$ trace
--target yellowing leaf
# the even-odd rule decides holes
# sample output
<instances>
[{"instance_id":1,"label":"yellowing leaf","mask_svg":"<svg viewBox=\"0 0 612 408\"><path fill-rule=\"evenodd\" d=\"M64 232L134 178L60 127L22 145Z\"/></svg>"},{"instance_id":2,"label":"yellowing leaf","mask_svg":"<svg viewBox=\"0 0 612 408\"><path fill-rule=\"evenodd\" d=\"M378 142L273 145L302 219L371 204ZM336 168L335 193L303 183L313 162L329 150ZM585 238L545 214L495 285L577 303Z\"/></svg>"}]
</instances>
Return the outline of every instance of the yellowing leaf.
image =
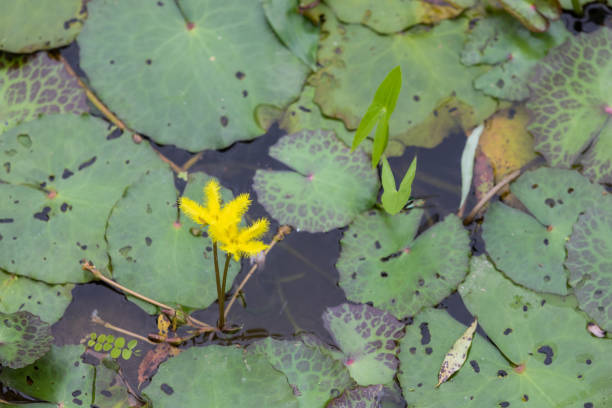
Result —
<instances>
[{"instance_id":1,"label":"yellowing leaf","mask_svg":"<svg viewBox=\"0 0 612 408\"><path fill-rule=\"evenodd\" d=\"M477 318L475 317L473 322L459 339L457 339L449 351L446 355L439 371L437 387L448 380L451 376L461 368L466 359L468 350L470 348L477 325Z\"/></svg>"},{"instance_id":2,"label":"yellowing leaf","mask_svg":"<svg viewBox=\"0 0 612 408\"><path fill-rule=\"evenodd\" d=\"M171 323L165 315L160 313L157 319L157 324L159 335L163 337L166 337L168 333L168 327L169 329Z\"/></svg>"}]
</instances>

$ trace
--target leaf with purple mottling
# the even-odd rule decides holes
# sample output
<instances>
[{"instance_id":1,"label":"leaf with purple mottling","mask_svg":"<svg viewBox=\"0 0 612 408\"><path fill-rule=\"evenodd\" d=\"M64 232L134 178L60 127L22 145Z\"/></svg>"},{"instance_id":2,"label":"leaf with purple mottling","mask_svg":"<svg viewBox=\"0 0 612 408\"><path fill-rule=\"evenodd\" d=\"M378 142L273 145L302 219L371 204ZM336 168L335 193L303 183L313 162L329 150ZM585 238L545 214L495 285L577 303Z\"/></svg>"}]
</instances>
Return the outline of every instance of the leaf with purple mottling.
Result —
<instances>
[{"instance_id":1,"label":"leaf with purple mottling","mask_svg":"<svg viewBox=\"0 0 612 408\"><path fill-rule=\"evenodd\" d=\"M380 400L384 392L383 385L378 384L366 387L359 387L344 391L342 395L336 398L329 403L326 408L380 408Z\"/></svg>"},{"instance_id":2,"label":"leaf with purple mottling","mask_svg":"<svg viewBox=\"0 0 612 408\"><path fill-rule=\"evenodd\" d=\"M9 314L0 313L0 363L4 366L16 369L21 368L34 362L48 352L53 341L49 324L43 321L37 316L27 311L21 311Z\"/></svg>"}]
</instances>

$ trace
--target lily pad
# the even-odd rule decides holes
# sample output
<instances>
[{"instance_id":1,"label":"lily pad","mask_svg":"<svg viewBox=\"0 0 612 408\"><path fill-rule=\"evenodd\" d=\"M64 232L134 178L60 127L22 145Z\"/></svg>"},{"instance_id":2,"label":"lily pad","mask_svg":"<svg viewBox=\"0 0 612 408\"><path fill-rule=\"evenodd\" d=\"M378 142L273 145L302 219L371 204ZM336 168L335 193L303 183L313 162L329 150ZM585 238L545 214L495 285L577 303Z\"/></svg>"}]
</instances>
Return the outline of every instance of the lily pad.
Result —
<instances>
[{"instance_id":1,"label":"lily pad","mask_svg":"<svg viewBox=\"0 0 612 408\"><path fill-rule=\"evenodd\" d=\"M398 32L417 24L429 24L438 22L444 19L455 17L462 12L464 8L472 6L475 2L470 0L454 0L450 2L442 2L431 0L348 0L326 0L327 4L334 10L340 20L349 23L360 23L368 26L380 33L385 34Z\"/></svg>"},{"instance_id":2,"label":"lily pad","mask_svg":"<svg viewBox=\"0 0 612 408\"><path fill-rule=\"evenodd\" d=\"M379 187L377 172L370 167L368 158L363 151L350 152L348 148L329 131L303 131L282 137L277 143L270 148L270 156L296 170L294 171L256 170L253 187L262 205L279 223L292 225L298 229L310 232L324 232L347 225L361 212L371 207L375 202Z\"/></svg>"},{"instance_id":3,"label":"lily pad","mask_svg":"<svg viewBox=\"0 0 612 408\"><path fill-rule=\"evenodd\" d=\"M582 34L568 39L565 43L553 50L537 66L530 82L532 97L527 104L527 108L531 111L532 119L528 129L535 137L535 150L541 153L551 166L568 168L578 163L583 166L583 173L592 180L602 183L612 183L612 109L612 29L603 27L593 34Z\"/></svg>"},{"instance_id":4,"label":"lily pad","mask_svg":"<svg viewBox=\"0 0 612 408\"><path fill-rule=\"evenodd\" d=\"M0 135L0 179L6 183L0 185L0 201L2 229L0 243L0 267L6 271L51 283L86 282L93 277L80 269L79 260L87 257L101 270L108 265L104 232L110 211L125 189L145 171L166 166L146 143L135 145L127 135L121 136L108 130L106 122L88 116L64 115L50 115L20 125Z\"/></svg>"},{"instance_id":5,"label":"lily pad","mask_svg":"<svg viewBox=\"0 0 612 408\"><path fill-rule=\"evenodd\" d=\"M373 385L368 387L358 387L354 389L347 390L339 397L330 402L326 407L329 408L379 408L383 392L383 385Z\"/></svg>"},{"instance_id":6,"label":"lily pad","mask_svg":"<svg viewBox=\"0 0 612 408\"><path fill-rule=\"evenodd\" d=\"M78 84L77 80L68 73L63 63L50 57L45 51L30 55L14 55L0 52L0 116L0 134L18 124L35 118L42 114L57 113L71 113L80 114L88 111L87 99L83 90Z\"/></svg>"},{"instance_id":7,"label":"lily pad","mask_svg":"<svg viewBox=\"0 0 612 408\"><path fill-rule=\"evenodd\" d=\"M186 350L161 365L158 372L144 391L155 403L155 408L174 407L193 407L202 406L203 400L208 407L298 407L298 402L285 376L270 365L264 356L258 353L247 352L237 347L225 347L213 345L201 348L195 347Z\"/></svg>"},{"instance_id":8,"label":"lily pad","mask_svg":"<svg viewBox=\"0 0 612 408\"><path fill-rule=\"evenodd\" d=\"M319 37L319 28L298 13L298 6L296 1L292 0L262 0L262 5L267 19L277 35L288 48L299 58L314 71L316 68L316 54Z\"/></svg>"},{"instance_id":9,"label":"lily pad","mask_svg":"<svg viewBox=\"0 0 612 408\"><path fill-rule=\"evenodd\" d=\"M150 136L158 143L175 145L193 151L224 148L239 140L252 139L264 133L254 119L253 113L257 105L264 103L284 107L300 93L308 68L281 44L267 23L259 1L235 1L229 2L189 0L180 2L180 9L175 1L148 2L144 4L103 0L89 3L89 17L79 38L81 64L98 96L131 127Z\"/></svg>"},{"instance_id":10,"label":"lily pad","mask_svg":"<svg viewBox=\"0 0 612 408\"><path fill-rule=\"evenodd\" d=\"M447 216L445 220L433 226L415 239L416 232L423 214L422 210L414 209L407 213L400 213L394 216L375 210L362 214L351 224L341 240L342 251L336 266L340 275L340 284L349 300L357 302L372 302L374 306L389 311L399 318L414 315L423 307L435 305L451 293L462 280L467 272L468 265L469 243L468 234L463 228L460 220L454 215Z\"/></svg>"},{"instance_id":11,"label":"lily pad","mask_svg":"<svg viewBox=\"0 0 612 408\"><path fill-rule=\"evenodd\" d=\"M516 18L526 27L530 30L536 32L544 32L549 28L550 20L556 20L560 18L561 14L561 7L558 0L538 0L534 1L526 0L499 0L502 5L510 14Z\"/></svg>"},{"instance_id":12,"label":"lily pad","mask_svg":"<svg viewBox=\"0 0 612 408\"><path fill-rule=\"evenodd\" d=\"M488 95L498 98L514 101L520 101L529 98L528 79L529 75L538 61L546 55L550 49L558 46L571 36L562 21L553 22L545 33L533 33L521 25L519 21L507 14L495 13L478 20L475 27L470 33L461 55L461 60L465 65L486 64L494 65L489 71L475 79L474 86Z\"/></svg>"},{"instance_id":13,"label":"lily pad","mask_svg":"<svg viewBox=\"0 0 612 408\"><path fill-rule=\"evenodd\" d=\"M569 284L574 288L574 292L581 308L605 330L612 333L612 264L610 260L610 254L612 254L612 217L608 200L607 205L589 208L578 218L569 241L566 245L567 251L567 258L565 265L570 272Z\"/></svg>"},{"instance_id":14,"label":"lily pad","mask_svg":"<svg viewBox=\"0 0 612 408\"><path fill-rule=\"evenodd\" d=\"M51 285L30 279L26 277L10 274L0 271L0 312L5 313L11 313L19 311L28 311L36 315L49 324L53 324L61 318L72 299L72 290L75 286L70 284L62 285Z\"/></svg>"},{"instance_id":15,"label":"lily pad","mask_svg":"<svg viewBox=\"0 0 612 408\"><path fill-rule=\"evenodd\" d=\"M250 346L253 351L264 355L273 366L287 376L289 383L293 388L301 407L307 408L312 407L323 407L326 403L353 384L348 371L342 362L334 358L331 351L325 346L299 341L281 341L270 338L266 338Z\"/></svg>"},{"instance_id":16,"label":"lily pad","mask_svg":"<svg viewBox=\"0 0 612 408\"><path fill-rule=\"evenodd\" d=\"M598 186L591 183L575 171L545 168L524 173L511 187L512 192L525 206L533 216L500 203L493 203L485 216L483 227L483 235L487 251L499 269L514 281L534 290L565 295L567 291L567 273L563 265L565 258L565 245L579 214L594 204L603 200L612 206L612 197L603 196L604 190ZM520 254L520 261L516 260Z\"/></svg>"},{"instance_id":17,"label":"lily pad","mask_svg":"<svg viewBox=\"0 0 612 408\"><path fill-rule=\"evenodd\" d=\"M49 2L42 0L22 0L18 1L6 0L0 0L0 8L2 12L0 16L0 50L16 53L28 53L42 49L51 49L66 45L72 42L81 29L86 15L84 0L60 0Z\"/></svg>"},{"instance_id":18,"label":"lily pad","mask_svg":"<svg viewBox=\"0 0 612 408\"><path fill-rule=\"evenodd\" d=\"M363 304L355 304L345 303L338 306L327 308L323 315L324 326L331 334L344 355L343 361L352 377L359 385L366 386L374 384L385 384L390 383L395 375L398 364L397 356L398 350L398 340L404 336L403 325L388 312Z\"/></svg>"},{"instance_id":19,"label":"lily pad","mask_svg":"<svg viewBox=\"0 0 612 408\"><path fill-rule=\"evenodd\" d=\"M612 391L609 375L608 357L612 351L612 345L609 341L595 338L586 332L584 316L573 308L576 303L572 299L549 295L545 297L514 285L493 268L484 257L473 257L469 276L459 290L469 310L477 315L483 328L499 350L480 335L476 334L465 365L448 381L435 390L438 366L453 341L466 329L442 310L429 309L418 315L412 325L408 326L406 336L401 342L399 379L409 406L420 407L508 407L530 405L541 407L573 406L580 407L603 407L609 405ZM517 365L513 366L503 358L502 353Z\"/></svg>"},{"instance_id":20,"label":"lily pad","mask_svg":"<svg viewBox=\"0 0 612 408\"><path fill-rule=\"evenodd\" d=\"M496 103L493 99L474 89L471 82L489 69L485 66L464 67L460 60L460 53L469 23L467 19L446 20L433 28L418 27L404 33L387 36L381 36L360 25L343 25L327 12L322 31L327 34L320 43L318 61L321 67L308 82L316 87L315 100L325 115L342 119L348 129L356 129L371 102L372 94L390 70L401 65L403 87L396 106L396 114L390 119L389 138L404 145L434 147L448 135L449 130L461 127L466 130L474 127L495 111Z\"/></svg>"},{"instance_id":21,"label":"lily pad","mask_svg":"<svg viewBox=\"0 0 612 408\"><path fill-rule=\"evenodd\" d=\"M213 244L206 234L199 235L200 227L187 217L180 216L176 203L180 195L176 189L172 172L166 168L148 173L129 187L114 208L108 222L107 236L109 251L113 264L113 276L119 283L144 295L165 303L178 304L191 308L200 309L208 306L217 299L213 258ZM192 173L189 177L185 195L198 201L203 195L203 187L211 178L203 173ZM231 261L228 273L228 288L239 270L239 263ZM223 189L222 198L227 202L232 198L230 190ZM222 267L226 258L220 251L219 257ZM192 228L199 232L195 235L191 232Z\"/></svg>"},{"instance_id":22,"label":"lily pad","mask_svg":"<svg viewBox=\"0 0 612 408\"><path fill-rule=\"evenodd\" d=\"M48 352L51 346L53 339L49 325L38 317L27 311L23 311L8 314L0 312L0 364L13 368L21 368L34 362Z\"/></svg>"}]
</instances>

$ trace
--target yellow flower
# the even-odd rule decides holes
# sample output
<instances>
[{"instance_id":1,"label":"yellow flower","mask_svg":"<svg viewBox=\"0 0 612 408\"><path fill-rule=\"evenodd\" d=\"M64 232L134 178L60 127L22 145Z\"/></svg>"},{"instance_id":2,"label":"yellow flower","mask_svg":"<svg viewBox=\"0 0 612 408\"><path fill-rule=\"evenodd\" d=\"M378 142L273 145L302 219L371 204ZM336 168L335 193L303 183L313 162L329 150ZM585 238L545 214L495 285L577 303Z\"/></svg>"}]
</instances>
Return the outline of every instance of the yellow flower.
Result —
<instances>
[{"instance_id":1,"label":"yellow flower","mask_svg":"<svg viewBox=\"0 0 612 408\"><path fill-rule=\"evenodd\" d=\"M245 228L239 228L242 217L252 203L248 193L242 194L223 206L221 202L220 187L216 180L212 180L204 187L204 195L205 207L186 197L181 197L179 204L182 211L197 223L204 226L209 226L209 235L214 242L219 242L223 251L233 255L236 260L245 255L254 255L269 247L258 239L268 230L269 222L264 218L258 220L249 227Z\"/></svg>"}]
</instances>

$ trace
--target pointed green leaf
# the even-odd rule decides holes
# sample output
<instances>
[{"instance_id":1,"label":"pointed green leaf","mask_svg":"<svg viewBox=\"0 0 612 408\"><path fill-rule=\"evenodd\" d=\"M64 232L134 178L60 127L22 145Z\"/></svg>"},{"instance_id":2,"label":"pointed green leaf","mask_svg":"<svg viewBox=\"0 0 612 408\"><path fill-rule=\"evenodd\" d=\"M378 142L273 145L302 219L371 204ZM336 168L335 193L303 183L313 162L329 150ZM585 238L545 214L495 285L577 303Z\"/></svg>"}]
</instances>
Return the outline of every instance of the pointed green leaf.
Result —
<instances>
[{"instance_id":1,"label":"pointed green leaf","mask_svg":"<svg viewBox=\"0 0 612 408\"><path fill-rule=\"evenodd\" d=\"M412 161L410 166L403 178L398 191L403 194L406 200L410 197L412 184L416 175L417 163L417 156L415 156Z\"/></svg>"},{"instance_id":2,"label":"pointed green leaf","mask_svg":"<svg viewBox=\"0 0 612 408\"><path fill-rule=\"evenodd\" d=\"M382 109L379 114L378 125L375 134L372 151L372 159L371 157L372 168L375 168L379 161L387 146L388 140L388 123L389 117L385 109Z\"/></svg>"},{"instance_id":3,"label":"pointed green leaf","mask_svg":"<svg viewBox=\"0 0 612 408\"><path fill-rule=\"evenodd\" d=\"M402 84L402 76L401 67L398 65L389 72L378 88L373 98L372 105L379 105L384 108L388 117L390 117L394 111L400 92Z\"/></svg>"},{"instance_id":4,"label":"pointed green leaf","mask_svg":"<svg viewBox=\"0 0 612 408\"><path fill-rule=\"evenodd\" d=\"M396 187L394 178L386 157L383 156L383 164L381 173L381 177L383 186L383 193L381 199L383 207L387 213L393 215L398 213L406 205L410 198L412 182L413 182L416 172L416 156L415 156L400 185L399 191L396 191Z\"/></svg>"},{"instance_id":5,"label":"pointed green leaf","mask_svg":"<svg viewBox=\"0 0 612 408\"><path fill-rule=\"evenodd\" d=\"M357 129L355 133L351 149L352 151L356 149L365 139L371 132L374 127L379 121L381 117L380 113L381 107L376 105L371 105L364 116L361 120Z\"/></svg>"}]
</instances>

